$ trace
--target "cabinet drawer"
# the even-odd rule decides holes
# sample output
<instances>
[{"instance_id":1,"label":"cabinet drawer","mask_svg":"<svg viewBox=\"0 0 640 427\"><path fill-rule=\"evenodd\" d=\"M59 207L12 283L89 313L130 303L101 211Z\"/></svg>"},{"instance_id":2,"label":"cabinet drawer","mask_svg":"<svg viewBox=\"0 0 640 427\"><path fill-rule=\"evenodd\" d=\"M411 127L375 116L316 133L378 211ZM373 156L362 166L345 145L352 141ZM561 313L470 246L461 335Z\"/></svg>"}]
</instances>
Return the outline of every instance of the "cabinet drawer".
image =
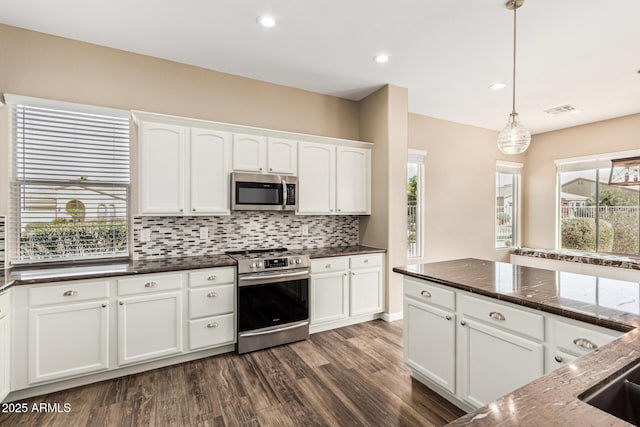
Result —
<instances>
[{"instance_id":1,"label":"cabinet drawer","mask_svg":"<svg viewBox=\"0 0 640 427\"><path fill-rule=\"evenodd\" d=\"M221 284L234 283L235 279L235 269L232 267L230 268L207 269L195 271L189 273L189 287L207 286Z\"/></svg>"},{"instance_id":2,"label":"cabinet drawer","mask_svg":"<svg viewBox=\"0 0 640 427\"><path fill-rule=\"evenodd\" d=\"M542 315L533 313L503 304L499 304L477 298L470 297L465 295L460 295L459 302L459 310L463 315L475 318L484 322L525 335L529 336L538 340L544 340L544 318Z\"/></svg>"},{"instance_id":3,"label":"cabinet drawer","mask_svg":"<svg viewBox=\"0 0 640 427\"><path fill-rule=\"evenodd\" d=\"M0 294L0 319L4 317L9 314L10 309L11 305L10 294L9 292L4 292L6 293Z\"/></svg>"},{"instance_id":4,"label":"cabinet drawer","mask_svg":"<svg viewBox=\"0 0 640 427\"><path fill-rule=\"evenodd\" d=\"M89 282L76 282L72 281L60 284L31 287L29 290L29 306L34 306L47 305L108 298L109 296L109 281Z\"/></svg>"},{"instance_id":5,"label":"cabinet drawer","mask_svg":"<svg viewBox=\"0 0 640 427\"><path fill-rule=\"evenodd\" d=\"M350 258L350 268L355 269L360 268L364 268L377 266L381 266L383 258L381 254L371 254L369 255L354 256Z\"/></svg>"},{"instance_id":6,"label":"cabinet drawer","mask_svg":"<svg viewBox=\"0 0 640 427\"><path fill-rule=\"evenodd\" d=\"M348 257L336 257L334 258L324 258L311 260L311 273L318 273L338 271L343 271L348 269Z\"/></svg>"},{"instance_id":7,"label":"cabinet drawer","mask_svg":"<svg viewBox=\"0 0 640 427\"><path fill-rule=\"evenodd\" d=\"M555 346L578 355L583 355L596 348L607 344L623 334L622 332L612 331L599 331L593 330L566 322L555 320ZM594 345L598 347L591 347Z\"/></svg>"},{"instance_id":8,"label":"cabinet drawer","mask_svg":"<svg viewBox=\"0 0 640 427\"><path fill-rule=\"evenodd\" d=\"M218 286L189 290L189 312L190 318L194 318L234 312L234 305L235 284Z\"/></svg>"},{"instance_id":9,"label":"cabinet drawer","mask_svg":"<svg viewBox=\"0 0 640 427\"><path fill-rule=\"evenodd\" d=\"M229 344L235 342L235 317L232 313L225 315L198 320L193 320L189 322L189 346L190 350L218 345Z\"/></svg>"},{"instance_id":10,"label":"cabinet drawer","mask_svg":"<svg viewBox=\"0 0 640 427\"><path fill-rule=\"evenodd\" d=\"M134 294L147 293L161 291L173 290L182 288L182 274L167 274L165 275L147 275L139 276L118 280L118 295L122 296Z\"/></svg>"},{"instance_id":11,"label":"cabinet drawer","mask_svg":"<svg viewBox=\"0 0 640 427\"><path fill-rule=\"evenodd\" d=\"M424 282L420 282L409 279L405 279L404 284L404 294L409 297L413 298L425 303L434 304L454 311L455 303L455 292L437 287Z\"/></svg>"}]
</instances>

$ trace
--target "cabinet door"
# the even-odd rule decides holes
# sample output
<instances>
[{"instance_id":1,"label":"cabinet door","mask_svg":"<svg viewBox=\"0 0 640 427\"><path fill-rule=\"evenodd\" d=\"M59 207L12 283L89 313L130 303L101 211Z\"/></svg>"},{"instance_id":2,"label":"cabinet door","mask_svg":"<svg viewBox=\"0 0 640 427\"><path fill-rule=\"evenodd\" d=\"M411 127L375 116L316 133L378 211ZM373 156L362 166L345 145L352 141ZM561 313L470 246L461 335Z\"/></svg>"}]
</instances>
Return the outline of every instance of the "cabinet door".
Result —
<instances>
[{"instance_id":1,"label":"cabinet door","mask_svg":"<svg viewBox=\"0 0 640 427\"><path fill-rule=\"evenodd\" d=\"M243 134L233 134L233 171L258 172L262 172L266 170L266 138L262 136Z\"/></svg>"},{"instance_id":2,"label":"cabinet door","mask_svg":"<svg viewBox=\"0 0 640 427\"><path fill-rule=\"evenodd\" d=\"M337 183L336 187L337 199L336 206L338 214L363 214L370 213L370 150L366 149L337 146Z\"/></svg>"},{"instance_id":3,"label":"cabinet door","mask_svg":"<svg viewBox=\"0 0 640 427\"><path fill-rule=\"evenodd\" d=\"M349 316L349 281L346 271L335 272L315 275L311 275L310 286L310 321L312 325L337 320L344 319Z\"/></svg>"},{"instance_id":4,"label":"cabinet door","mask_svg":"<svg viewBox=\"0 0 640 427\"><path fill-rule=\"evenodd\" d=\"M106 301L100 302L82 303L29 310L28 339L29 383L34 383L94 372L108 368L108 344L109 340L108 325L109 312Z\"/></svg>"},{"instance_id":5,"label":"cabinet door","mask_svg":"<svg viewBox=\"0 0 640 427\"><path fill-rule=\"evenodd\" d=\"M141 214L184 214L186 207L185 195L187 182L186 177L186 160L188 128L179 126L142 122L140 126L139 156L140 160L140 183L139 188L140 210Z\"/></svg>"},{"instance_id":6,"label":"cabinet door","mask_svg":"<svg viewBox=\"0 0 640 427\"><path fill-rule=\"evenodd\" d=\"M268 138L267 143L267 157L268 167L267 171L270 173L287 174L296 174L297 170L297 141L284 139Z\"/></svg>"},{"instance_id":7,"label":"cabinet door","mask_svg":"<svg viewBox=\"0 0 640 427\"><path fill-rule=\"evenodd\" d=\"M459 330L460 344L461 385L463 399L475 407L480 407L530 382L543 375L544 355L542 344L519 337L512 334L465 318L460 324Z\"/></svg>"},{"instance_id":8,"label":"cabinet door","mask_svg":"<svg viewBox=\"0 0 640 427\"><path fill-rule=\"evenodd\" d=\"M455 395L455 318L453 314L418 302L409 298L405 298L404 305L404 329L403 340L404 360L406 364Z\"/></svg>"},{"instance_id":9,"label":"cabinet door","mask_svg":"<svg viewBox=\"0 0 640 427\"><path fill-rule=\"evenodd\" d=\"M157 358L182 352L183 345L182 304L182 292L169 292L138 297L124 298L119 301L118 310L118 352L120 365L132 363Z\"/></svg>"},{"instance_id":10,"label":"cabinet door","mask_svg":"<svg viewBox=\"0 0 640 427\"><path fill-rule=\"evenodd\" d=\"M0 319L0 403L9 394L10 390L10 335L9 317L7 316Z\"/></svg>"},{"instance_id":11,"label":"cabinet door","mask_svg":"<svg viewBox=\"0 0 640 427\"><path fill-rule=\"evenodd\" d=\"M383 311L383 290L382 269L352 270L350 274L350 315L354 316L363 314L378 313Z\"/></svg>"},{"instance_id":12,"label":"cabinet door","mask_svg":"<svg viewBox=\"0 0 640 427\"><path fill-rule=\"evenodd\" d=\"M319 144L304 142L300 142L298 146L298 170L299 168L298 181L299 187L298 194L299 200L298 213L307 214L322 214L333 213L335 208L335 151L336 147L332 145Z\"/></svg>"},{"instance_id":13,"label":"cabinet door","mask_svg":"<svg viewBox=\"0 0 640 427\"><path fill-rule=\"evenodd\" d=\"M190 205L192 214L229 214L229 176L231 160L231 133L191 128L190 163L191 180Z\"/></svg>"}]
</instances>

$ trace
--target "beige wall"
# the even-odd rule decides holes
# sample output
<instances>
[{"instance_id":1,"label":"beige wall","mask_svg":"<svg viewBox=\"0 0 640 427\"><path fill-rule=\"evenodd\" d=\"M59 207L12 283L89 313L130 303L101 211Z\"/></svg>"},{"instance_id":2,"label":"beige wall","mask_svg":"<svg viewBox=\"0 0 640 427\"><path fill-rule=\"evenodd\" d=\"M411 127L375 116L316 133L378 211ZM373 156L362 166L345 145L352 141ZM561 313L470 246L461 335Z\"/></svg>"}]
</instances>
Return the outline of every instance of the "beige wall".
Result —
<instances>
[{"instance_id":1,"label":"beige wall","mask_svg":"<svg viewBox=\"0 0 640 427\"><path fill-rule=\"evenodd\" d=\"M402 276L391 271L393 267L406 265L406 228L406 163L407 143L408 89L395 86L386 86L360 101L360 135L363 139L374 142L372 157L372 215L368 217L361 217L360 226L361 243L387 249L386 294L386 313L397 313L402 311Z\"/></svg>"},{"instance_id":2,"label":"beige wall","mask_svg":"<svg viewBox=\"0 0 640 427\"><path fill-rule=\"evenodd\" d=\"M0 92L123 109L133 109L282 130L350 139L358 139L358 103L338 98L222 73L191 66L25 30L0 24L0 39L2 43L2 65L0 69ZM3 108L0 137L0 168L6 172L7 156L6 108ZM6 173L2 173L0 184L0 215L7 212Z\"/></svg>"},{"instance_id":3,"label":"beige wall","mask_svg":"<svg viewBox=\"0 0 640 427\"><path fill-rule=\"evenodd\" d=\"M409 117L408 147L427 151L425 162L425 198L424 257L410 262L427 262L467 257L473 257L491 260L508 260L509 251L495 249L494 239L495 225L495 183L496 159L522 163L523 156L506 156L500 153L496 144L497 132L411 113Z\"/></svg>"},{"instance_id":4,"label":"beige wall","mask_svg":"<svg viewBox=\"0 0 640 427\"><path fill-rule=\"evenodd\" d=\"M565 129L536 135L532 139L532 143L526 154L526 166L524 178L524 246L538 248L555 249L556 237L556 167L553 160L638 149L640 148L640 114L623 117Z\"/></svg>"}]
</instances>

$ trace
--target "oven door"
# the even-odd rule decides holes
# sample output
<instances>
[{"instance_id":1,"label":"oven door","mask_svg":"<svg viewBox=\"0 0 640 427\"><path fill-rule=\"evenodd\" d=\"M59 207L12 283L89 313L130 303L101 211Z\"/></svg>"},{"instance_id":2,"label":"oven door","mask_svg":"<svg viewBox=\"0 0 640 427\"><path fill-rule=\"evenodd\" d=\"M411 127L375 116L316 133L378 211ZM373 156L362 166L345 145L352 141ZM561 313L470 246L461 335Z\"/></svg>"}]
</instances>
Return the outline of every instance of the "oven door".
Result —
<instances>
[{"instance_id":1,"label":"oven door","mask_svg":"<svg viewBox=\"0 0 640 427\"><path fill-rule=\"evenodd\" d=\"M276 273L272 272L240 275L238 279L238 353L243 353L308 338L309 334L309 269L302 269Z\"/></svg>"}]
</instances>

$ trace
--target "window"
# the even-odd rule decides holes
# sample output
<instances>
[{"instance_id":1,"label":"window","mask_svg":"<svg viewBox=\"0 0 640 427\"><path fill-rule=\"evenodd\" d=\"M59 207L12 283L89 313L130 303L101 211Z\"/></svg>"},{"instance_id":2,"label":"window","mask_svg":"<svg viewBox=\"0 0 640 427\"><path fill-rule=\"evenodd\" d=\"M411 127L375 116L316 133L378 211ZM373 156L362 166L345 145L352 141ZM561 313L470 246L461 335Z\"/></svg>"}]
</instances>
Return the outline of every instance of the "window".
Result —
<instances>
[{"instance_id":1,"label":"window","mask_svg":"<svg viewBox=\"0 0 640 427\"><path fill-rule=\"evenodd\" d=\"M12 149L9 241L11 263L38 262L128 256L128 229L130 172L129 165L129 112L14 96L5 95L6 102L11 105Z\"/></svg>"},{"instance_id":2,"label":"window","mask_svg":"<svg viewBox=\"0 0 640 427\"><path fill-rule=\"evenodd\" d=\"M516 247L518 242L519 220L519 212L520 204L519 200L520 186L520 170L522 165L517 163L498 161L496 165L495 215L495 247L499 249Z\"/></svg>"},{"instance_id":3,"label":"window","mask_svg":"<svg viewBox=\"0 0 640 427\"><path fill-rule=\"evenodd\" d=\"M557 161L558 171L558 202L559 248L566 249L593 252L622 254L627 255L640 255L639 241L640 237L640 217L639 213L640 197L640 186L617 186L608 184L611 165L610 159L626 157L638 154L634 153L613 153L592 158L570 159Z\"/></svg>"},{"instance_id":4,"label":"window","mask_svg":"<svg viewBox=\"0 0 640 427\"><path fill-rule=\"evenodd\" d=\"M423 187L423 162L426 151L409 149L408 153L407 174L407 197L408 201L407 212L407 229L408 251L408 257L411 258L421 257L423 252L422 231L423 226L422 221Z\"/></svg>"}]
</instances>

